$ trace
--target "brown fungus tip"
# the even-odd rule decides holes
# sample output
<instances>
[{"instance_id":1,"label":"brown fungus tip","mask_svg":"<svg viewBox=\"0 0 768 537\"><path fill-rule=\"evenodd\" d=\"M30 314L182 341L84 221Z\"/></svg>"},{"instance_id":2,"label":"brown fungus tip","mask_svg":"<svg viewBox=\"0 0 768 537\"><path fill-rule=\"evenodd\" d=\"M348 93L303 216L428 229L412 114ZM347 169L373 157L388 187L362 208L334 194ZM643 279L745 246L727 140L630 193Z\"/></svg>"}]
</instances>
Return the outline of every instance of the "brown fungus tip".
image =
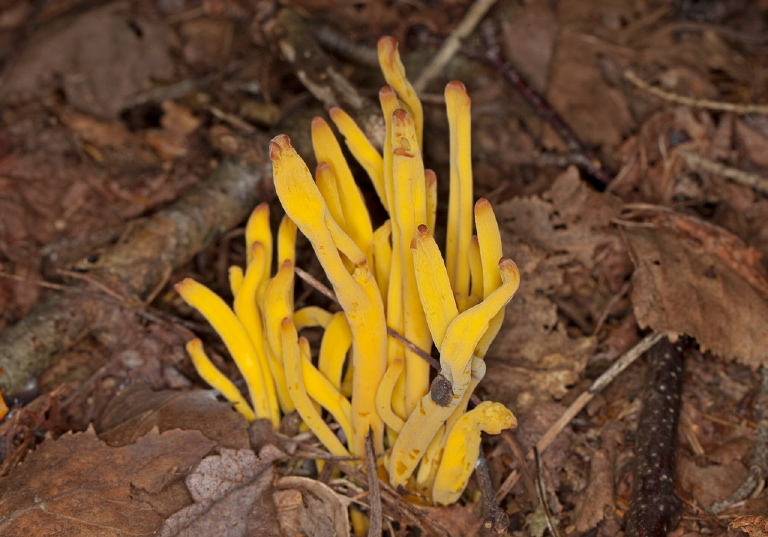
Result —
<instances>
[{"instance_id":1,"label":"brown fungus tip","mask_svg":"<svg viewBox=\"0 0 768 537\"><path fill-rule=\"evenodd\" d=\"M389 86L383 86L380 90L379 95L380 99L384 100L383 99L395 96L395 91Z\"/></svg>"},{"instance_id":2,"label":"brown fungus tip","mask_svg":"<svg viewBox=\"0 0 768 537\"><path fill-rule=\"evenodd\" d=\"M459 91L465 93L466 93L466 87L461 81L453 80L455 81L450 81L446 86L446 91Z\"/></svg>"},{"instance_id":3,"label":"brown fungus tip","mask_svg":"<svg viewBox=\"0 0 768 537\"><path fill-rule=\"evenodd\" d=\"M189 285L190 278L186 278L181 281L177 283L174 285L174 289L178 292L183 288Z\"/></svg>"},{"instance_id":4,"label":"brown fungus tip","mask_svg":"<svg viewBox=\"0 0 768 537\"><path fill-rule=\"evenodd\" d=\"M408 113L405 109L399 108L393 112L393 119L401 122L405 122L408 121L409 117Z\"/></svg>"},{"instance_id":5,"label":"brown fungus tip","mask_svg":"<svg viewBox=\"0 0 768 537\"><path fill-rule=\"evenodd\" d=\"M431 169L425 169L425 178L427 186L431 186L435 184L437 181L437 177L435 172Z\"/></svg>"},{"instance_id":6,"label":"brown fungus tip","mask_svg":"<svg viewBox=\"0 0 768 537\"><path fill-rule=\"evenodd\" d=\"M484 198L479 198L475 205L475 210L478 211L484 210L490 207L491 205L489 201L488 200Z\"/></svg>"},{"instance_id":7,"label":"brown fungus tip","mask_svg":"<svg viewBox=\"0 0 768 537\"><path fill-rule=\"evenodd\" d=\"M326 126L327 124L325 120L321 117L320 116L316 116L312 119L311 124L311 128L314 129Z\"/></svg>"},{"instance_id":8,"label":"brown fungus tip","mask_svg":"<svg viewBox=\"0 0 768 537\"><path fill-rule=\"evenodd\" d=\"M292 319L288 317L286 317L282 319L281 324L281 328L286 329L288 329L293 323Z\"/></svg>"},{"instance_id":9,"label":"brown fungus tip","mask_svg":"<svg viewBox=\"0 0 768 537\"><path fill-rule=\"evenodd\" d=\"M344 114L343 110L337 107L333 107L329 110L329 114L331 118L335 120L338 116L343 116Z\"/></svg>"},{"instance_id":10,"label":"brown fungus tip","mask_svg":"<svg viewBox=\"0 0 768 537\"><path fill-rule=\"evenodd\" d=\"M391 36L382 36L378 42L378 46L379 50L383 50L381 49L392 51L398 47L398 43L397 39Z\"/></svg>"},{"instance_id":11,"label":"brown fungus tip","mask_svg":"<svg viewBox=\"0 0 768 537\"><path fill-rule=\"evenodd\" d=\"M419 235L424 237L429 235L429 231L428 227L424 224L420 224L419 226L418 224L417 230Z\"/></svg>"},{"instance_id":12,"label":"brown fungus tip","mask_svg":"<svg viewBox=\"0 0 768 537\"><path fill-rule=\"evenodd\" d=\"M324 161L320 161L322 162L319 162L316 168L316 174L329 173L327 172L331 171L331 165Z\"/></svg>"},{"instance_id":13,"label":"brown fungus tip","mask_svg":"<svg viewBox=\"0 0 768 537\"><path fill-rule=\"evenodd\" d=\"M293 269L294 264L292 260L290 259L285 259L281 264L281 269Z\"/></svg>"},{"instance_id":14,"label":"brown fungus tip","mask_svg":"<svg viewBox=\"0 0 768 537\"><path fill-rule=\"evenodd\" d=\"M269 143L269 148L270 158L273 160L278 160L282 157L282 153L286 150L291 148L290 138L286 134L281 134L272 139Z\"/></svg>"},{"instance_id":15,"label":"brown fungus tip","mask_svg":"<svg viewBox=\"0 0 768 537\"><path fill-rule=\"evenodd\" d=\"M517 266L513 260L505 257L501 257L498 265L501 270L507 270L505 271L514 270L518 270Z\"/></svg>"}]
</instances>

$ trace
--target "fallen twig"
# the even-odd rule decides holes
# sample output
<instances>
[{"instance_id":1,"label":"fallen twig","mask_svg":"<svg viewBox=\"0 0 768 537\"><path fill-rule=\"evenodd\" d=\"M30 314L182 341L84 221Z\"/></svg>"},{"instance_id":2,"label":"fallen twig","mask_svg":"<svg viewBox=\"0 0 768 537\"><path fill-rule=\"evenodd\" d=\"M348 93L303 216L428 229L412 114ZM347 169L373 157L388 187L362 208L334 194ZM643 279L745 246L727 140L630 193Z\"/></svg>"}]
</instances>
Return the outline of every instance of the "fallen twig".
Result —
<instances>
[{"instance_id":1,"label":"fallen twig","mask_svg":"<svg viewBox=\"0 0 768 537\"><path fill-rule=\"evenodd\" d=\"M452 31L430 63L423 69L413 85L417 92L423 92L431 81L439 74L457 53L463 42L473 31L491 7L495 4L497 0L476 0L468 10L464 17Z\"/></svg>"},{"instance_id":2,"label":"fallen twig","mask_svg":"<svg viewBox=\"0 0 768 537\"><path fill-rule=\"evenodd\" d=\"M487 462L484 455L481 450L476 466L475 471L482 492L484 513L483 524L484 528L492 531L498 534L502 534L506 533L510 522L509 517L499 506L496 500L495 495L490 478Z\"/></svg>"},{"instance_id":3,"label":"fallen twig","mask_svg":"<svg viewBox=\"0 0 768 537\"><path fill-rule=\"evenodd\" d=\"M640 89L659 98L676 104L724 112L730 112L738 115L757 114L768 114L768 105L747 103L731 103L691 97L680 95L651 85L647 82L639 77L634 71L628 69L624 71L624 77L631 83Z\"/></svg>"},{"instance_id":4,"label":"fallen twig","mask_svg":"<svg viewBox=\"0 0 768 537\"><path fill-rule=\"evenodd\" d=\"M209 244L222 232L243 220L256 203L256 187L264 175L261 169L247 169L242 165L226 161L209 177L172 205L151 217L138 220L122 240L79 263L76 268L89 274L89 281L72 286L82 290L96 282L119 296L141 300L157 288L172 268L181 266ZM26 317L0 334L0 389L12 391L37 375L53 361L56 355L86 333L109 333L116 323L125 323L125 313L112 301L84 293L63 292L48 299Z\"/></svg>"},{"instance_id":5,"label":"fallen twig","mask_svg":"<svg viewBox=\"0 0 768 537\"><path fill-rule=\"evenodd\" d=\"M730 180L736 183L748 186L764 194L768 194L768 177L763 176L751 173L729 166L723 164L686 149L680 148L675 150L685 161L688 166L696 170L714 174Z\"/></svg>"},{"instance_id":6,"label":"fallen twig","mask_svg":"<svg viewBox=\"0 0 768 537\"><path fill-rule=\"evenodd\" d=\"M658 342L648 353L648 369L641 413L637 430L636 451L636 464L632 497L625 530L626 537L664 537L679 522L682 505L674 490L675 454L683 377L684 352L690 343L690 338L682 337L674 345L666 338Z\"/></svg>"},{"instance_id":7,"label":"fallen twig","mask_svg":"<svg viewBox=\"0 0 768 537\"><path fill-rule=\"evenodd\" d=\"M507 82L515 88L544 120L551 126L567 145L572 154L573 163L587 174L590 181L596 188L602 189L613 180L613 175L599 166L591 153L581 142L570 127L551 105L530 84L527 80L509 61L504 58L498 41L493 23L483 24L483 34L486 44L486 48L482 53L466 52L471 57L479 59L493 66L500 72Z\"/></svg>"},{"instance_id":8,"label":"fallen twig","mask_svg":"<svg viewBox=\"0 0 768 537\"><path fill-rule=\"evenodd\" d=\"M586 391L579 395L576 399L552 426L544 433L535 446L539 453L543 452L580 411L591 401L593 397L601 391L640 356L663 338L663 334L649 334L613 363ZM510 492L520 478L522 473L514 471L509 474L500 487L496 497L499 502ZM526 458L530 460L533 456L533 448L527 453Z\"/></svg>"},{"instance_id":9,"label":"fallen twig","mask_svg":"<svg viewBox=\"0 0 768 537\"><path fill-rule=\"evenodd\" d=\"M382 523L383 515L382 511L381 490L377 470L377 463L372 429L369 429L369 433L366 437L365 450L365 457L366 471L368 479L368 495L370 507L369 519L370 521L368 537L381 537L382 533Z\"/></svg>"}]
</instances>

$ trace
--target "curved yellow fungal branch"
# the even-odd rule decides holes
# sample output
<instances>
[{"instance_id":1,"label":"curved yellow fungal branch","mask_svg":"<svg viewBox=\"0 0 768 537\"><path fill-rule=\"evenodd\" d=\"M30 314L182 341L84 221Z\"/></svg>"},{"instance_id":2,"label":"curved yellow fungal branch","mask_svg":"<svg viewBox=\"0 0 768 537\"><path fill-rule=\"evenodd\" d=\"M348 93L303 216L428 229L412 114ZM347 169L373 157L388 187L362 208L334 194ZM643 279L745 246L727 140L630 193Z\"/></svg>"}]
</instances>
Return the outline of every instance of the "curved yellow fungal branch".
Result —
<instances>
[{"instance_id":1,"label":"curved yellow fungal branch","mask_svg":"<svg viewBox=\"0 0 768 537\"><path fill-rule=\"evenodd\" d=\"M519 286L520 278L519 270L513 261L503 257L498 264L501 273L502 285L491 293L484 301L460 314L452 321L448 328L440 350L441 356L441 374L451 383L454 394L463 395L470 381L471 375L471 358L480 339L487 331L489 323L504 306L509 302Z\"/></svg>"},{"instance_id":2,"label":"curved yellow fungal branch","mask_svg":"<svg viewBox=\"0 0 768 537\"><path fill-rule=\"evenodd\" d=\"M305 328L316 327L328 328L329 325L334 318L334 314L324 309L317 306L307 306L295 311L293 314L293 321L298 331L300 331Z\"/></svg>"},{"instance_id":3,"label":"curved yellow fungal branch","mask_svg":"<svg viewBox=\"0 0 768 537\"><path fill-rule=\"evenodd\" d=\"M249 393L255 414L258 418L270 419L272 415L268 399L263 395L267 393L266 383L271 380L268 376L266 371L262 371L256 352L251 341L244 328L233 312L220 297L201 284L188 278L176 284L175 289L186 302L201 313L221 337L235 362L249 389Z\"/></svg>"},{"instance_id":4,"label":"curved yellow fungal branch","mask_svg":"<svg viewBox=\"0 0 768 537\"><path fill-rule=\"evenodd\" d=\"M423 109L415 90L407 78L399 53L397 40L391 37L382 37L378 43L378 55L381 68L388 85L394 89L414 119L417 138L420 146L423 138Z\"/></svg>"},{"instance_id":5,"label":"curved yellow fungal branch","mask_svg":"<svg viewBox=\"0 0 768 537\"><path fill-rule=\"evenodd\" d=\"M363 252L367 252L371 244L373 232L370 217L361 192L344 157L340 146L327 122L319 117L315 117L312 122L311 135L316 161L327 163L331 168L336 181L344 218L344 222L338 222L355 243Z\"/></svg>"},{"instance_id":6,"label":"curved yellow fungal branch","mask_svg":"<svg viewBox=\"0 0 768 537\"><path fill-rule=\"evenodd\" d=\"M293 300L294 278L294 266L290 260L285 260L274 277L267 286L262 307L264 314L264 328L269 346L276 357L282 356L280 325L282 319L287 317L292 319L294 313Z\"/></svg>"},{"instance_id":7,"label":"curved yellow fungal branch","mask_svg":"<svg viewBox=\"0 0 768 537\"><path fill-rule=\"evenodd\" d=\"M265 268L266 250L261 242L254 242L251 246L251 262L246 269L244 277L235 296L233 307L236 316L243 326L250 339L256 353L258 362L262 371L266 373L271 371L268 357L265 348L265 343L262 324L262 319L257 307L257 290L262 281L266 279ZM275 384L271 381L275 378L274 371L271 379L268 376L265 380L266 391L264 395L268 400L271 413L270 418L274 426L278 428L280 421L279 408Z\"/></svg>"},{"instance_id":8,"label":"curved yellow fungal branch","mask_svg":"<svg viewBox=\"0 0 768 537\"><path fill-rule=\"evenodd\" d=\"M322 338L318 359L318 369L331 383L337 390L341 390L341 383L344 366L348 352L352 344L352 333L344 313L335 313L327 326Z\"/></svg>"},{"instance_id":9,"label":"curved yellow fungal branch","mask_svg":"<svg viewBox=\"0 0 768 537\"><path fill-rule=\"evenodd\" d=\"M231 292L234 297L237 293L244 277L244 272L241 267L237 266L231 266L228 270L228 278Z\"/></svg>"},{"instance_id":10,"label":"curved yellow fungal branch","mask_svg":"<svg viewBox=\"0 0 768 537\"><path fill-rule=\"evenodd\" d=\"M434 171L430 169L425 169L426 208L426 220L425 222L428 229L435 229L435 225L438 199L437 184L437 177Z\"/></svg>"},{"instance_id":11,"label":"curved yellow fungal branch","mask_svg":"<svg viewBox=\"0 0 768 537\"><path fill-rule=\"evenodd\" d=\"M284 215L279 225L277 237L277 242L278 262L281 263L286 260L291 260L295 265L296 249L297 227L293 221L286 215Z\"/></svg>"},{"instance_id":12,"label":"curved yellow fungal branch","mask_svg":"<svg viewBox=\"0 0 768 537\"><path fill-rule=\"evenodd\" d=\"M469 293L469 267L467 262L469 246L472 234L472 184L470 99L462 82L452 81L446 86L445 94L450 136L450 180L446 258L449 276L455 293L466 297Z\"/></svg>"},{"instance_id":13,"label":"curved yellow fungal branch","mask_svg":"<svg viewBox=\"0 0 768 537\"><path fill-rule=\"evenodd\" d=\"M483 298L487 297L502 284L501 277L496 267L496 263L502 256L502 242L499 227L491 204L486 199L480 198L475 205L475 223L477 231L478 244L483 274ZM478 344L476 354L483 358L500 329L504 318L503 308L491 322L487 331Z\"/></svg>"},{"instance_id":14,"label":"curved yellow fungal branch","mask_svg":"<svg viewBox=\"0 0 768 537\"><path fill-rule=\"evenodd\" d=\"M375 230L373 238L373 262L375 275L386 310L387 306L386 302L388 290L390 285L390 273L392 261L392 247L390 242L390 238L392 234L392 225L391 220L388 220Z\"/></svg>"},{"instance_id":15,"label":"curved yellow fungal branch","mask_svg":"<svg viewBox=\"0 0 768 537\"><path fill-rule=\"evenodd\" d=\"M473 353L478 342L487 329L490 321L511 298L519 285L519 271L512 260L503 258L499 263L503 284L481 303L458 315L447 328L440 350L442 370L432 386L432 391L421 399L417 407L409 416L392 450L389 469L391 482L394 486L405 485L440 426L448 419L461 402L469 388L472 378Z\"/></svg>"},{"instance_id":16,"label":"curved yellow fungal branch","mask_svg":"<svg viewBox=\"0 0 768 537\"><path fill-rule=\"evenodd\" d=\"M311 361L310 351L306 338L299 338L302 361L302 374L307 392L310 397L329 412L341 428L348 440L354 438L354 431L351 420L352 413L350 401L340 393L325 376L321 374Z\"/></svg>"},{"instance_id":17,"label":"curved yellow fungal branch","mask_svg":"<svg viewBox=\"0 0 768 537\"><path fill-rule=\"evenodd\" d=\"M270 227L269 216L269 205L265 202L258 205L251 214L246 224L245 232L246 242L246 268L251 262L252 258L251 254L252 246L255 242L260 242L264 248L263 269L266 274L270 272L272 264L273 246L273 239Z\"/></svg>"},{"instance_id":18,"label":"curved yellow fungal branch","mask_svg":"<svg viewBox=\"0 0 768 537\"><path fill-rule=\"evenodd\" d=\"M442 425L438 430L428 446L420 463L414 479L415 492L422 494L427 497L431 497L434 482L442 457L445 444L445 425Z\"/></svg>"},{"instance_id":19,"label":"curved yellow fungal branch","mask_svg":"<svg viewBox=\"0 0 768 537\"><path fill-rule=\"evenodd\" d=\"M432 340L419 297L413 266L413 258L410 248L411 239L416 231L416 226L426 221L426 190L424 169L413 121L405 110L399 109L394 112L392 118L392 140L393 152L392 163L394 187L394 210L393 219L399 229L399 244L392 246L400 249L400 263L402 274L403 333L405 337L419 348L426 350L431 348ZM429 364L412 351L405 349L405 405L406 413L410 413L429 388Z\"/></svg>"},{"instance_id":20,"label":"curved yellow fungal branch","mask_svg":"<svg viewBox=\"0 0 768 537\"><path fill-rule=\"evenodd\" d=\"M386 367L386 325L382 300L377 286L367 266L366 258L332 218L306 166L291 145L288 136L277 136L270 144L270 156L273 162L276 191L287 213L310 242L333 287L339 302L347 317L353 336L353 377L352 418L355 434L352 445L354 453L363 453L365 440L369 427L373 430L376 450L381 452L383 448L383 423L376 410L375 402L376 392ZM357 266L350 276L338 252L342 252Z\"/></svg>"},{"instance_id":21,"label":"curved yellow fungal branch","mask_svg":"<svg viewBox=\"0 0 768 537\"><path fill-rule=\"evenodd\" d=\"M456 303L442 256L438 246L425 225L419 225L416 236L412 239L410 247L413 251L415 275L422 305L432 336L437 347L441 348L448 326L459 315Z\"/></svg>"},{"instance_id":22,"label":"curved yellow fungal branch","mask_svg":"<svg viewBox=\"0 0 768 537\"><path fill-rule=\"evenodd\" d=\"M186 349L192 360L195 368L202 379L208 384L220 392L226 399L234 404L235 409L243 415L249 421L255 420L256 416L251 407L234 384L212 363L204 351L202 343L200 339L196 338L186 343Z\"/></svg>"},{"instance_id":23,"label":"curved yellow fungal branch","mask_svg":"<svg viewBox=\"0 0 768 537\"><path fill-rule=\"evenodd\" d=\"M345 137L347 146L354 157L367 173L385 209L388 210L386 195L384 188L384 169L383 158L374 147L359 127L349 115L340 108L332 108L329 112L332 120L341 133Z\"/></svg>"},{"instance_id":24,"label":"curved yellow fungal branch","mask_svg":"<svg viewBox=\"0 0 768 537\"><path fill-rule=\"evenodd\" d=\"M344 212L339 191L339 186L332 168L327 162L319 162L315 172L315 181L319 190L322 195L331 216L344 230L345 227Z\"/></svg>"},{"instance_id":25,"label":"curved yellow fungal branch","mask_svg":"<svg viewBox=\"0 0 768 537\"><path fill-rule=\"evenodd\" d=\"M396 433L399 433L404 425L405 421L392 410L392 398L395 386L401 375L403 370L403 358L395 358L388 367L377 390L376 403L377 409L385 424Z\"/></svg>"},{"instance_id":26,"label":"curved yellow fungal branch","mask_svg":"<svg viewBox=\"0 0 768 537\"><path fill-rule=\"evenodd\" d=\"M467 484L479 456L481 431L493 434L498 434L505 429L516 427L517 421L512 412L501 404L485 401L462 416L450 431L445 446L441 462L433 485L432 498L435 503L447 505L457 501Z\"/></svg>"},{"instance_id":27,"label":"curved yellow fungal branch","mask_svg":"<svg viewBox=\"0 0 768 537\"><path fill-rule=\"evenodd\" d=\"M311 401L306 389L303 375L300 343L295 327L289 318L284 318L280 324L280 331L282 354L290 397L303 421L332 454L338 456L350 456L349 452L330 429Z\"/></svg>"},{"instance_id":28,"label":"curved yellow fungal branch","mask_svg":"<svg viewBox=\"0 0 768 537\"><path fill-rule=\"evenodd\" d=\"M471 291L470 296L475 303L479 303L484 297L483 292L483 268L479 242L477 236L473 234L470 244L469 257L469 261L471 280Z\"/></svg>"}]
</instances>

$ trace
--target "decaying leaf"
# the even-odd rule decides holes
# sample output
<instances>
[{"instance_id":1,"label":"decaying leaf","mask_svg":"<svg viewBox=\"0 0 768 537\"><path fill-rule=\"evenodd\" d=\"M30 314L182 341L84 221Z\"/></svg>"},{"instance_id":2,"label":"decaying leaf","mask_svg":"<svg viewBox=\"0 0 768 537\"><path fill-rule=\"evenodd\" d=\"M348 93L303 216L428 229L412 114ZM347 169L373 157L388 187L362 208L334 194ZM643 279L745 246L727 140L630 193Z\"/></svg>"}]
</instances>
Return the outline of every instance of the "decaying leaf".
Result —
<instances>
[{"instance_id":1,"label":"decaying leaf","mask_svg":"<svg viewBox=\"0 0 768 537\"><path fill-rule=\"evenodd\" d=\"M67 434L56 440L46 441L7 477L0 479L0 535L82 535L112 537L116 535L153 536L161 529L164 516L139 496L159 495L173 487L189 469L196 465L215 444L197 431L168 431L161 434L155 430L126 447L111 447L99 440L94 431L90 429L83 433ZM165 506L176 505L176 510L189 502L187 494L165 499Z\"/></svg>"},{"instance_id":2,"label":"decaying leaf","mask_svg":"<svg viewBox=\"0 0 768 537\"><path fill-rule=\"evenodd\" d=\"M128 444L143 436L154 427L158 427L161 432L169 429L199 430L219 446L235 449L245 449L250 447L248 436L248 423L240 414L233 410L230 403L217 401L213 391L196 391L182 392L175 390L154 391L147 384L135 383L125 389L109 402L96 425L100 438L113 446L120 446Z\"/></svg>"},{"instance_id":3,"label":"decaying leaf","mask_svg":"<svg viewBox=\"0 0 768 537\"><path fill-rule=\"evenodd\" d=\"M710 505L726 498L737 489L742 482L747 478L748 471L740 461L733 461L724 465L718 465L698 466L695 461L688 457L682 456L678 464L678 473L681 488L687 491L703 505Z\"/></svg>"},{"instance_id":4,"label":"decaying leaf","mask_svg":"<svg viewBox=\"0 0 768 537\"><path fill-rule=\"evenodd\" d=\"M151 88L153 79L171 78L174 67L168 50L173 38L168 27L152 19L131 13L129 2L112 2L82 14L62 18L30 35L16 59L3 73L1 99L19 93L46 94L56 89L54 85L57 81L70 103L88 113L107 118L115 118L137 93Z\"/></svg>"},{"instance_id":5,"label":"decaying leaf","mask_svg":"<svg viewBox=\"0 0 768 537\"><path fill-rule=\"evenodd\" d=\"M280 525L284 535L310 535L314 537L349 537L350 529L347 511L350 502L348 498L338 494L322 482L312 479L296 476L287 476L278 480L275 501L280 519Z\"/></svg>"},{"instance_id":6,"label":"decaying leaf","mask_svg":"<svg viewBox=\"0 0 768 537\"><path fill-rule=\"evenodd\" d=\"M615 465L616 447L621 438L622 431L616 422L609 422L603 429L601 448L593 451L590 463L588 482L586 489L576 497L575 518L575 525L578 532L585 532L594 528L606 518L610 517L615 511Z\"/></svg>"},{"instance_id":7,"label":"decaying leaf","mask_svg":"<svg viewBox=\"0 0 768 537\"><path fill-rule=\"evenodd\" d=\"M551 297L564 285L564 267L576 265L583 273L596 269L596 250L616 252L625 256L620 238L607 226L620 212L620 201L612 195L595 193L582 181L574 167L557 178L550 190L541 197L517 198L501 204L496 212L503 223L504 254L514 259L523 275L519 291L507 307L504 324L487 358L490 373L482 385L494 398L504 401L514 401L512 407L521 412L552 397L560 399L578 379L597 343L593 337L571 337L558 317L558 307Z\"/></svg>"},{"instance_id":8,"label":"decaying leaf","mask_svg":"<svg viewBox=\"0 0 768 537\"><path fill-rule=\"evenodd\" d=\"M760 365L767 365L765 349L768 345L768 305L752 285L735 272L719 257L696 247L696 245L669 231L644 227L629 227L624 231L636 269L633 279L632 300L635 314L640 325L657 331L691 335L703 346L717 354L755 368Z\"/></svg>"},{"instance_id":9,"label":"decaying leaf","mask_svg":"<svg viewBox=\"0 0 768 537\"><path fill-rule=\"evenodd\" d=\"M768 517L762 516L741 516L733 521L730 525L728 529L738 529L747 533L752 537L764 537L768 536Z\"/></svg>"},{"instance_id":10,"label":"decaying leaf","mask_svg":"<svg viewBox=\"0 0 768 537\"><path fill-rule=\"evenodd\" d=\"M186 477L186 483L195 503L179 511L168 518L163 526L162 537L173 537L207 535L214 535L222 537L281 537L280 529L273 499L273 479L272 462L285 455L273 446L265 446L258 455L249 449L238 450L222 449L220 454L207 457Z\"/></svg>"}]
</instances>

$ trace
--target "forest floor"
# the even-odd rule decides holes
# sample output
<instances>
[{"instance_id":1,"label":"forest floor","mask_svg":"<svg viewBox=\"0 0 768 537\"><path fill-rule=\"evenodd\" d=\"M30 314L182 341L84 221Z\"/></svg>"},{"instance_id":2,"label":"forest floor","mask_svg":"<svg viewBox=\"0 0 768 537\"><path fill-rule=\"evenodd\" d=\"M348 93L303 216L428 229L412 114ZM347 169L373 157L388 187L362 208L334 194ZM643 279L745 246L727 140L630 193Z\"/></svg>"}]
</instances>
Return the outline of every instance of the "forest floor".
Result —
<instances>
[{"instance_id":1,"label":"forest floor","mask_svg":"<svg viewBox=\"0 0 768 537\"><path fill-rule=\"evenodd\" d=\"M0 425L0 535L180 535L194 527L197 535L344 535L349 504L370 508L367 487L342 460L319 474L304 461L318 451L310 435L278 435L248 423L205 387L183 348L196 333L232 379L238 378L217 335L174 292L173 284L192 276L231 301L227 268L244 263L243 224L256 203L267 202L275 229L283 213L272 183L268 140L287 133L301 155L310 155L309 121L337 105L364 120L384 81L374 55L379 36L397 37L410 79L417 80L475 3L469 0L291 0L289 10L269 1L218 0L6 1L0 14L0 388L10 411ZM507 308L504 325L486 357L487 373L477 395L507 405L519 419L515 431L483 441L492 485L512 535L621 535L629 512L640 442L639 420L644 393L656 382L647 376L649 361L642 356L597 390L594 383L619 359L658 334L682 339L684 366L676 444L659 446L675 459L673 492L681 501L679 515L670 517L670 536L744 535L730 526L736 519L752 535L767 535L768 493L762 486L768 473L768 381L760 381L768 352L768 1L499 0L441 70L420 88L425 114L424 160L437 174L440 200L447 199L449 156L443 89L449 80L463 80L472 99L474 195L491 201L501 227L504 255L515 260L523 276L520 289ZM460 502L450 507L416 507L384 494L384 529L399 535L485 535L483 505L474 479ZM305 240L299 243L298 266L322 279L322 271ZM360 103L328 81L330 72L346 77L363 97ZM297 282L296 307L322 301L308 284ZM219 495L196 489L187 474L218 480ZM359 173L366 198L376 197L372 186ZM181 213L188 220L178 228L164 227ZM445 202L438 204L438 228L445 222ZM540 448L538 464L529 455L534 445Z\"/></svg>"}]
</instances>

